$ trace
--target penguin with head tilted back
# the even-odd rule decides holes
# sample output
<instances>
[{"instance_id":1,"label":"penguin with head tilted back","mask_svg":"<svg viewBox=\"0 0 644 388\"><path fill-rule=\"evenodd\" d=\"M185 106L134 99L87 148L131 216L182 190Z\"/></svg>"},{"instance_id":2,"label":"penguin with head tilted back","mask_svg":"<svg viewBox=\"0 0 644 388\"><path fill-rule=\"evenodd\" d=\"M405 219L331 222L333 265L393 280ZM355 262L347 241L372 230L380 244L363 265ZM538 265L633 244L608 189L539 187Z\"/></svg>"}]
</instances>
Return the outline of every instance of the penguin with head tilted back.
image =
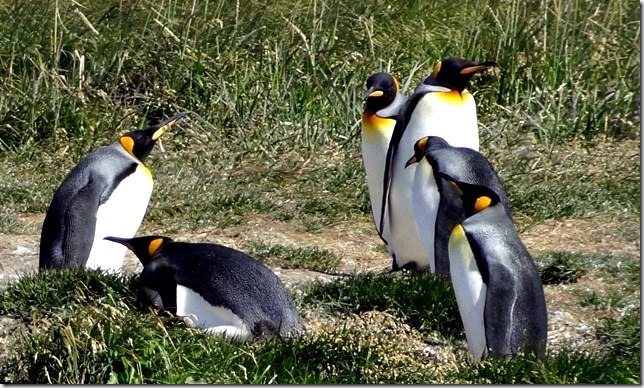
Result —
<instances>
[{"instance_id":1,"label":"penguin with head tilted back","mask_svg":"<svg viewBox=\"0 0 644 388\"><path fill-rule=\"evenodd\" d=\"M67 175L55 193L48 209L42 226L40 246L39 268L46 269L69 267L84 267L115 272L120 272L127 248L103 240L104 236L115 235L131 237L135 235L145 214L152 191L153 183L151 172L143 163L159 138L178 120L188 113L183 112L163 122L145 129L125 133L113 144L97 148L79 162Z\"/></svg>"},{"instance_id":2,"label":"penguin with head tilted back","mask_svg":"<svg viewBox=\"0 0 644 388\"><path fill-rule=\"evenodd\" d=\"M431 75L422 82L401 108L397 120L387 153L385 164L381 204L383 211L379 222L380 230L389 229L389 244L394 260L392 269L397 270L401 268L428 268L434 273L434 251L426 251L414 221L411 196L416 166L405 167L408 156L417 140L425 136L441 136L451 145L479 150L478 124L474 99L466 88L472 76L476 73L496 64L492 62L475 63L461 58L447 58L437 62ZM438 207L439 197L435 182L429 182L432 191L427 198L432 204L433 213L427 217L434 217Z\"/></svg>"},{"instance_id":3,"label":"penguin with head tilted back","mask_svg":"<svg viewBox=\"0 0 644 388\"><path fill-rule=\"evenodd\" d=\"M453 223L454 217L460 218L449 234L447 244L450 277L465 330L469 351L474 358L478 359L486 355L496 358L512 356L522 351L532 351L541 356L545 356L547 337L547 312L542 282L534 261L522 242L512 220L506 193L496 173L488 161L477 152L464 148L451 147L441 138L430 137L420 139L417 146L417 154L411 159L412 163L422 155L431 166L442 195L447 191L457 194L441 202L441 207L451 207L456 209L442 214L447 215L447 219L437 219L436 229L441 222ZM422 220L421 208L417 217Z\"/></svg>"},{"instance_id":4,"label":"penguin with head tilted back","mask_svg":"<svg viewBox=\"0 0 644 388\"><path fill-rule=\"evenodd\" d=\"M396 121L398 111L406 99L400 91L399 83L390 73L380 72L371 75L366 82L367 90L363 97L365 104L362 119L361 144L362 154L374 222L378 233L385 243L387 243L386 231L379 230L379 222L381 213L382 197L382 181L384 176L385 160L387 151Z\"/></svg>"},{"instance_id":5,"label":"penguin with head tilted back","mask_svg":"<svg viewBox=\"0 0 644 388\"><path fill-rule=\"evenodd\" d=\"M122 244L134 252L144 266L139 279L140 294L144 303L169 312L176 316L186 317L187 324L192 327L198 327L211 334L218 335L237 341L249 341L265 335L289 336L303 331L298 312L279 278L268 268L250 256L234 249L216 244L177 242L162 236L148 236L127 239L109 236L105 240Z\"/></svg>"}]
</instances>

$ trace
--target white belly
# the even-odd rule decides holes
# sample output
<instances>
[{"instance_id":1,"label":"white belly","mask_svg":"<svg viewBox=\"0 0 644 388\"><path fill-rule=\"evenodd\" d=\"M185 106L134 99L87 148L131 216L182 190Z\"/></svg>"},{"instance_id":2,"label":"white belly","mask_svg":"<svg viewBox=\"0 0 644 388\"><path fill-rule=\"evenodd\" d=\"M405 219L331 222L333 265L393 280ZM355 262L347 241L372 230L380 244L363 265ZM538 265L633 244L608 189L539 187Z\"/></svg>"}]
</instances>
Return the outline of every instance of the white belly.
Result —
<instances>
[{"instance_id":1,"label":"white belly","mask_svg":"<svg viewBox=\"0 0 644 388\"><path fill-rule=\"evenodd\" d=\"M473 358L479 360L486 352L486 341L484 315L487 288L483 281L471 249L461 226L457 225L450 236L449 245L450 276L465 331L469 351Z\"/></svg>"},{"instance_id":2,"label":"white belly","mask_svg":"<svg viewBox=\"0 0 644 388\"><path fill-rule=\"evenodd\" d=\"M363 132L362 143L362 154L371 205L372 213L377 230L379 230L379 226L381 214L383 183L385 163L388 146L391 135L391 131L379 135L378 139L373 139L365 137ZM383 235L384 239L388 240L388 236Z\"/></svg>"},{"instance_id":3,"label":"white belly","mask_svg":"<svg viewBox=\"0 0 644 388\"><path fill-rule=\"evenodd\" d=\"M435 254L434 249L436 222L440 196L433 173L431 165L424 159L417 164L413 183L412 194L412 202L414 215L419 233L426 251L431 272L435 274Z\"/></svg>"},{"instance_id":4,"label":"white belly","mask_svg":"<svg viewBox=\"0 0 644 388\"><path fill-rule=\"evenodd\" d=\"M181 285L177 285L176 297L177 301L177 310L176 315L186 317L186 322L189 327L198 327L210 334L223 336L232 340L241 341L246 341L252 339L252 334L247 326L238 316L228 309L221 307L216 307L209 304L202 296L190 289Z\"/></svg>"},{"instance_id":5,"label":"white belly","mask_svg":"<svg viewBox=\"0 0 644 388\"><path fill-rule=\"evenodd\" d=\"M478 123L474 98L468 93L463 93L463 102L458 104L445 101L440 93L428 93L422 97L416 106L406 128L404 136L408 138L408 143L405 145L406 149L405 154L413 154L413 144L423 136L440 136L450 145L456 147L466 147L479 151L479 143Z\"/></svg>"},{"instance_id":6,"label":"white belly","mask_svg":"<svg viewBox=\"0 0 644 388\"><path fill-rule=\"evenodd\" d=\"M142 221L147 209L153 186L150 174L144 166L139 165L136 171L121 182L106 202L98 208L94 240L87 263L86 268L100 269L110 272L120 272L127 249L124 245L102 239L107 236L127 238L134 237Z\"/></svg>"}]
</instances>

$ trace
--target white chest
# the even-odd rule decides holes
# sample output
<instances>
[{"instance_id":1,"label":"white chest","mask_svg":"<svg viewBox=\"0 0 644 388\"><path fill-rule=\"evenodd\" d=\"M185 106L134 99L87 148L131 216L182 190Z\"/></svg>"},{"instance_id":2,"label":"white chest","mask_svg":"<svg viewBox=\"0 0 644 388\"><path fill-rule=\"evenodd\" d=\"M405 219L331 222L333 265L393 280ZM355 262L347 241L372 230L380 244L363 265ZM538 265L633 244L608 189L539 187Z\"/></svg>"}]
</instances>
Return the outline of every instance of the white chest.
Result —
<instances>
[{"instance_id":1,"label":"white chest","mask_svg":"<svg viewBox=\"0 0 644 388\"><path fill-rule=\"evenodd\" d=\"M432 273L435 273L435 257L434 248L436 221L440 199L440 196L431 165L424 159L416 165L412 189L412 202L414 215L420 236L423 242L428 256L429 264Z\"/></svg>"},{"instance_id":2,"label":"white chest","mask_svg":"<svg viewBox=\"0 0 644 388\"><path fill-rule=\"evenodd\" d=\"M97 219L94 239L86 267L115 272L120 272L127 248L123 245L104 240L105 236L112 236L126 238L132 238L136 233L146 212L153 187L153 182L149 171L144 165L139 165L136 171L121 181L113 192L108 200L98 208L96 219Z\"/></svg>"},{"instance_id":3,"label":"white chest","mask_svg":"<svg viewBox=\"0 0 644 388\"><path fill-rule=\"evenodd\" d=\"M462 226L457 225L451 235L449 242L449 249L450 275L458 306L464 327L469 350L474 359L480 359L486 351L486 339L484 317L487 287L483 281L474 256Z\"/></svg>"},{"instance_id":4,"label":"white chest","mask_svg":"<svg viewBox=\"0 0 644 388\"><path fill-rule=\"evenodd\" d=\"M177 285L176 297L177 301L177 316L185 317L186 324L190 327L198 327L210 334L223 336L232 340L241 341L246 341L252 338L252 334L246 324L235 314L230 310L226 308L213 306L206 301L203 297L194 291L181 285Z\"/></svg>"}]
</instances>

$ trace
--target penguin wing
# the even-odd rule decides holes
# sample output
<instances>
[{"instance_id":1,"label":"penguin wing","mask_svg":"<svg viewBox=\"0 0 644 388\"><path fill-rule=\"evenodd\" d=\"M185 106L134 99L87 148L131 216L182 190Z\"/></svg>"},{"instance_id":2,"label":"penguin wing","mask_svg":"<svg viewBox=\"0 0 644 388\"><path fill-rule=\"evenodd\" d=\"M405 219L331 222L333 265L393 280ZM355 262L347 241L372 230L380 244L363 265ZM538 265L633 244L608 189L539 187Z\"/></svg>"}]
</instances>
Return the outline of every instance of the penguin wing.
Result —
<instances>
[{"instance_id":1,"label":"penguin wing","mask_svg":"<svg viewBox=\"0 0 644 388\"><path fill-rule=\"evenodd\" d=\"M69 201L64 212L64 229L62 239L62 251L64 259L68 261L67 265L71 264L85 266L91 250L93 243L96 225L96 216L105 187L104 181L90 178L87 184L78 190Z\"/></svg>"},{"instance_id":2,"label":"penguin wing","mask_svg":"<svg viewBox=\"0 0 644 388\"><path fill-rule=\"evenodd\" d=\"M461 223L465 231L480 268L483 279L487 286L486 302L484 315L487 345L492 356L499 357L516 354L526 345L532 350L538 350L539 354L544 355L547 336L547 314L543 289L539 274L532 258L520 239L515 227L502 206L496 205L479 212Z\"/></svg>"},{"instance_id":3,"label":"penguin wing","mask_svg":"<svg viewBox=\"0 0 644 388\"><path fill-rule=\"evenodd\" d=\"M385 214L388 214L388 201L391 182L393 175L393 171L394 161L397 155L398 146L401 140L412 113L421 98L429 92L426 91L412 94L404 103L400 108L392 135L387 151L385 162L381 207L382 211L378 225L379 235L384 228ZM383 238L382 234L380 237Z\"/></svg>"},{"instance_id":4,"label":"penguin wing","mask_svg":"<svg viewBox=\"0 0 644 388\"><path fill-rule=\"evenodd\" d=\"M461 220L463 216L462 200L454 188L445 180L435 174L435 178L440 194L439 204L436 217L434 246L435 258L435 266L436 274L444 276L450 280L449 247L449 239L454 228Z\"/></svg>"}]
</instances>

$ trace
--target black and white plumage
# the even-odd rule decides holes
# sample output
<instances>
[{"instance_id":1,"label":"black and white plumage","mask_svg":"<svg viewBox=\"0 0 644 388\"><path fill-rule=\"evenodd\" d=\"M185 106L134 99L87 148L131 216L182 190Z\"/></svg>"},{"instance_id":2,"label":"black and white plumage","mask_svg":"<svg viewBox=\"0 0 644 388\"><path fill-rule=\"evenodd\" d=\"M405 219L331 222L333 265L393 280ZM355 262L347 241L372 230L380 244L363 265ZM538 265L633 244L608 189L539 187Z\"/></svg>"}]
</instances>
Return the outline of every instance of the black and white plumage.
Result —
<instances>
[{"instance_id":1,"label":"black and white plumage","mask_svg":"<svg viewBox=\"0 0 644 388\"><path fill-rule=\"evenodd\" d=\"M440 138L431 137L421 139L416 145L417 152L410 160L411 164L419 158L425 158L432 168L441 196L439 215L435 225L437 261L449 267L449 273L465 329L469 351L476 360L486 355L497 358L515 355L522 350L536 351L541 356L545 355L547 336L547 313L544 292L538 271L531 256L523 244L513 223L506 191L489 161L479 153L468 148L452 147ZM416 201L417 221L422 224L422 209ZM432 225L424 229L425 233L434 233Z\"/></svg>"},{"instance_id":2,"label":"black and white plumage","mask_svg":"<svg viewBox=\"0 0 644 388\"><path fill-rule=\"evenodd\" d=\"M411 195L415 173L418 168L428 169L429 165L404 167L417 139L427 136L442 136L450 145L466 147L478 150L479 146L478 123L474 98L465 88L474 74L496 64L492 62L476 63L459 58L446 58L436 64L431 75L423 81L400 109L388 149L385 164L382 194L382 213L379 224L379 230L389 230L389 246L394 260L393 270L408 267L428 268L434 273L434 250L427 251L421 240L414 218ZM439 198L435 184L431 179L426 184L431 185L433 192L426 197L434 212L431 216L435 218ZM424 172L423 176L432 176Z\"/></svg>"},{"instance_id":3,"label":"black and white plumage","mask_svg":"<svg viewBox=\"0 0 644 388\"><path fill-rule=\"evenodd\" d=\"M39 268L44 269L67 267L85 267L115 272L120 271L126 250L124 247L104 241L103 237L115 234L128 237L134 236L144 217L153 187L153 179L150 171L143 163L161 135L167 131L175 122L188 113L184 112L156 125L140 130L125 133L113 144L97 148L81 160L67 175L55 193L46 214L41 231Z\"/></svg>"},{"instance_id":4,"label":"black and white plumage","mask_svg":"<svg viewBox=\"0 0 644 388\"><path fill-rule=\"evenodd\" d=\"M178 242L164 236L149 236L127 239L109 236L107 240L125 245L135 253L143 265L139 280L140 291L145 303L178 316L185 317L189 326L198 327L208 333L224 336L233 340L242 341L252 340L264 335L290 336L304 331L299 315L283 284L271 270L250 256L237 250L217 244Z\"/></svg>"}]
</instances>

